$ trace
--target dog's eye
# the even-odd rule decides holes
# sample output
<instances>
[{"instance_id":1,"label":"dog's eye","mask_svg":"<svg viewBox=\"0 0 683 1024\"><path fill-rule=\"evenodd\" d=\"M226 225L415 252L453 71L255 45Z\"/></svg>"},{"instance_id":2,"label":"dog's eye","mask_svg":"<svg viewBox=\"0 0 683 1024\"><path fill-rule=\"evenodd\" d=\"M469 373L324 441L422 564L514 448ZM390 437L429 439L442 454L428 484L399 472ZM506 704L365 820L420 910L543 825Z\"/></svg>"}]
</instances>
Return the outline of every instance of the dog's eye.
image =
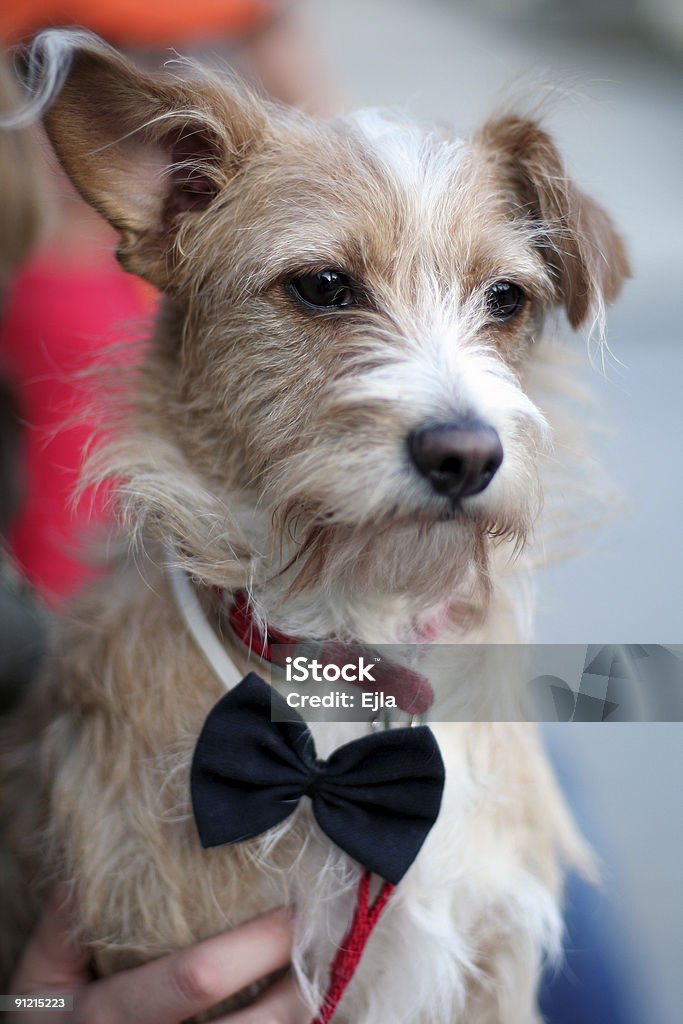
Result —
<instances>
[{"instance_id":1,"label":"dog's eye","mask_svg":"<svg viewBox=\"0 0 683 1024\"><path fill-rule=\"evenodd\" d=\"M526 302L526 297L520 286L505 280L496 282L490 286L486 293L486 306L491 317L498 321L506 321L512 319L520 313Z\"/></svg>"},{"instance_id":2,"label":"dog's eye","mask_svg":"<svg viewBox=\"0 0 683 1024\"><path fill-rule=\"evenodd\" d=\"M323 308L340 307L355 305L356 301L351 282L347 276L334 270L324 270L319 272L305 275L290 280L290 287L299 299L310 305Z\"/></svg>"}]
</instances>

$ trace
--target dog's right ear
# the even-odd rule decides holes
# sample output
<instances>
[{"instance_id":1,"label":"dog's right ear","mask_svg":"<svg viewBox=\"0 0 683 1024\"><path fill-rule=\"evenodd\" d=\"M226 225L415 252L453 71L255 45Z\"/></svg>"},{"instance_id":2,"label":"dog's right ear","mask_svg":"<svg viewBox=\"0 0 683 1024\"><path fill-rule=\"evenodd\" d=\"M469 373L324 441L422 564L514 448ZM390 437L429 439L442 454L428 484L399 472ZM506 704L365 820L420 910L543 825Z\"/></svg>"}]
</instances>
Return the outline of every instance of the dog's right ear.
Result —
<instances>
[{"instance_id":1,"label":"dog's right ear","mask_svg":"<svg viewBox=\"0 0 683 1024\"><path fill-rule=\"evenodd\" d=\"M48 136L68 176L85 199L117 229L122 239L116 254L124 267L163 289L172 287L173 242L184 220L202 214L235 175L242 160L265 129L266 117L263 105L252 96L202 76L188 83L169 76L154 76L143 73L107 45L86 32L50 31L39 34L33 45L28 63L56 95L43 117Z\"/></svg>"}]
</instances>

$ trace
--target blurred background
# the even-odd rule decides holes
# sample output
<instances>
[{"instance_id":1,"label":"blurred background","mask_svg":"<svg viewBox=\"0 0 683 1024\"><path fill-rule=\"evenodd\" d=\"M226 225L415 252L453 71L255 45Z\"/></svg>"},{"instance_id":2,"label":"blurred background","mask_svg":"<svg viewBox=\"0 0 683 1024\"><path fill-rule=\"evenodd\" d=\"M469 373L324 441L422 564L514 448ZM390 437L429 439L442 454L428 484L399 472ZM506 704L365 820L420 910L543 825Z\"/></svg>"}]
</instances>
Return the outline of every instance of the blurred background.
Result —
<instances>
[{"instance_id":1,"label":"blurred background","mask_svg":"<svg viewBox=\"0 0 683 1024\"><path fill-rule=\"evenodd\" d=\"M30 1L0 13L0 36L10 43L41 24L84 23L148 61L171 46L232 62L279 97L322 113L365 105L398 107L422 119L450 122L463 135L516 96L526 108L543 99L544 116L578 182L608 208L628 241L634 274L608 323L612 357L586 371L610 429L598 439L601 463L625 496L608 521L583 539L578 554L539 573L537 639L544 643L676 643L682 641L683 559L680 524L683 507L683 352L680 310L683 220L681 101L683 81L683 4L676 0L346 0L338 4L229 3L164 4L165 22L157 5L76 1L44 5ZM546 727L547 739L577 814L602 859L604 887L600 897L573 888L568 961L545 1008L552 1024L674 1024L683 1008L683 724L559 725ZM62 445L53 427L79 397L68 377L87 351L116 336L116 322L150 319L155 295L119 276L111 257L112 238L51 170L44 192L52 197L42 247L10 284L0 342L0 367L16 392L0 404L24 432L23 513L9 531L14 563L37 585L46 603L55 604L84 580L70 550L89 513L66 511L88 425ZM18 634L0 593L6 663ZM15 598L23 585L23 574L10 588Z\"/></svg>"}]
</instances>

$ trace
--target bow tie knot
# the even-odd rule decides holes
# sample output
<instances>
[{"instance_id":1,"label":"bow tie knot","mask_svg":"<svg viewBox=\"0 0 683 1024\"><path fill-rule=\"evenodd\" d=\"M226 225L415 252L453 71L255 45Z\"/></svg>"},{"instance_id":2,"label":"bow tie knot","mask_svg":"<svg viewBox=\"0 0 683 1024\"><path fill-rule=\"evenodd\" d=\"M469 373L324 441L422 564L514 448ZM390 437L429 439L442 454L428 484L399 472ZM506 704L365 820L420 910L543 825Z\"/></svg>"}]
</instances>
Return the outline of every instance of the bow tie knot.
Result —
<instances>
[{"instance_id":1,"label":"bow tie knot","mask_svg":"<svg viewBox=\"0 0 683 1024\"><path fill-rule=\"evenodd\" d=\"M304 795L311 799L315 820L328 837L362 865L394 884L401 879L417 855L438 815L446 775L436 739L427 727L397 729L368 735L337 748L327 760L318 759L312 735L304 721L256 673L251 673L221 699L208 715L196 745L191 772L192 807L203 847L237 843L258 836L288 818ZM275 717L296 716L292 721L271 721L271 706L287 713Z\"/></svg>"},{"instance_id":2,"label":"bow tie knot","mask_svg":"<svg viewBox=\"0 0 683 1024\"><path fill-rule=\"evenodd\" d=\"M316 793L321 780L325 776L327 765L325 760L316 757L309 770L308 780L303 794L312 798Z\"/></svg>"}]
</instances>

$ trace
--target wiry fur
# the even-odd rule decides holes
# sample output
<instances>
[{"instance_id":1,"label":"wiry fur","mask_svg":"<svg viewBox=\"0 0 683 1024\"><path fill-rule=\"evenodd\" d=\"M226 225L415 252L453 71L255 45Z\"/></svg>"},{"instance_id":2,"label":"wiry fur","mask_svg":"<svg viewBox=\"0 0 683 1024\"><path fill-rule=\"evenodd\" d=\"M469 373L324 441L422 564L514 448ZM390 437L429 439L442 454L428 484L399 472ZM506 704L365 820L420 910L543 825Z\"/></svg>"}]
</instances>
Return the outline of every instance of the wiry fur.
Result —
<instances>
[{"instance_id":1,"label":"wiry fur","mask_svg":"<svg viewBox=\"0 0 683 1024\"><path fill-rule=\"evenodd\" d=\"M283 902L297 907L295 966L313 1007L321 995L335 947L347 925L359 868L320 836L305 806L275 832L236 848L200 850L188 805L188 764L199 727L221 689L182 626L162 566L166 546L199 584L247 589L260 620L304 636L340 635L371 643L414 640L437 623L440 641L511 642L527 638L528 602L524 572L509 557L527 542L540 505L540 468L551 439L548 420L528 389L547 311L562 304L575 327L614 296L627 267L622 247L605 214L566 180L553 143L537 125L516 117L490 123L470 142L395 122L373 112L322 125L267 104L236 85L205 77L189 80L143 77L113 52L82 38L67 50L72 65L45 119L53 145L78 188L120 230L120 262L164 289L164 308L137 386L132 419L90 463L92 476L117 478L128 530L136 537L143 569L124 563L62 623L53 669L20 711L3 762L9 839L1 875L12 910L4 939L10 963L52 878L69 878L77 890L81 935L106 973L212 934ZM530 725L435 724L449 773L444 808L422 852L392 900L338 1014L340 1024L532 1024L540 958L559 947L561 860L585 859ZM416 427L473 414L496 427L506 452L502 467L486 491L453 508L417 475L407 455L406 436ZM315 315L296 302L286 284L292 277L327 267L340 268L361 286L366 299L356 309ZM491 324L485 305L486 288L500 278L519 283L529 300L512 325ZM365 727L329 724L317 730L322 755Z\"/></svg>"}]
</instances>

